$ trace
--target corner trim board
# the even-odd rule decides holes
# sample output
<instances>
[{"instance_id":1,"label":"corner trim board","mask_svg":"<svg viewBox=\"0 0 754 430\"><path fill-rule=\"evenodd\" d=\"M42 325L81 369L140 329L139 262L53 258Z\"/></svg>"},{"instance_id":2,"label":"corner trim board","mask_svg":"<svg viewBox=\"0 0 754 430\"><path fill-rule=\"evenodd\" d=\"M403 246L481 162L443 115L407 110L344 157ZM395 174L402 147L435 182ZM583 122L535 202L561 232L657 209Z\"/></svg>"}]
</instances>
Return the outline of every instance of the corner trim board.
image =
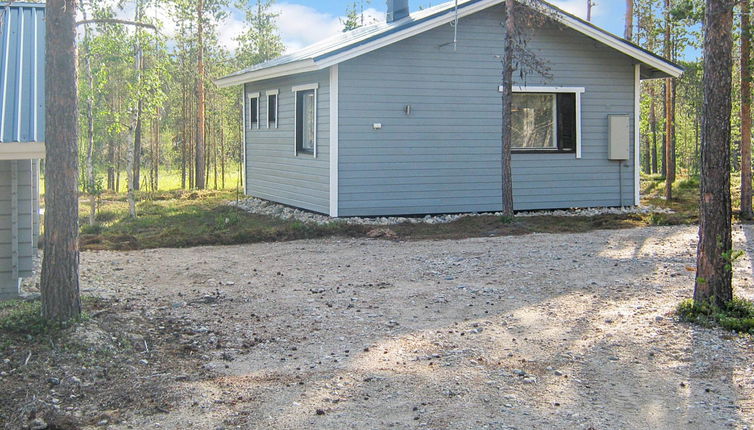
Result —
<instances>
[{"instance_id":1,"label":"corner trim board","mask_svg":"<svg viewBox=\"0 0 754 430\"><path fill-rule=\"evenodd\" d=\"M329 204L329 215L332 217L338 217L339 201L339 66L336 64L330 68L330 104L329 108L330 122L330 142L329 189L330 193Z\"/></svg>"},{"instance_id":2,"label":"corner trim board","mask_svg":"<svg viewBox=\"0 0 754 430\"><path fill-rule=\"evenodd\" d=\"M640 204L640 126L641 108L640 104L641 100L641 64L634 64L634 71L635 77L634 88L634 147L634 204L639 207Z\"/></svg>"}]
</instances>

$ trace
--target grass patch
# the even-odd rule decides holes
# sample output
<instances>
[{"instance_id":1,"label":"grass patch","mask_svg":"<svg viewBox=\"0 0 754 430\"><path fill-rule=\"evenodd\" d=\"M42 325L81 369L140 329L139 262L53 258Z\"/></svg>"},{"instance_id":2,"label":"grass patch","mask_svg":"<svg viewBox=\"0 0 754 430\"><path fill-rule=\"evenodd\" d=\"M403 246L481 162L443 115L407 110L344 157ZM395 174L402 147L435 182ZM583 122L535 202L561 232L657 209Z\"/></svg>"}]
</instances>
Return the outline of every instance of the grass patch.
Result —
<instances>
[{"instance_id":1,"label":"grass patch","mask_svg":"<svg viewBox=\"0 0 754 430\"><path fill-rule=\"evenodd\" d=\"M59 324L52 323L42 318L40 301L33 301L13 300L0 304L0 332L32 336L34 337L47 334L59 328Z\"/></svg>"},{"instance_id":2,"label":"grass patch","mask_svg":"<svg viewBox=\"0 0 754 430\"><path fill-rule=\"evenodd\" d=\"M681 320L705 326L719 326L727 330L754 335L754 303L750 301L740 298L735 298L721 308L711 303L705 302L696 302L691 299L686 300L679 304L677 312Z\"/></svg>"},{"instance_id":3,"label":"grass patch","mask_svg":"<svg viewBox=\"0 0 754 430\"><path fill-rule=\"evenodd\" d=\"M179 190L154 193L139 193L136 218L129 217L127 198L121 194L104 194L96 219L98 223L93 226L88 225L89 208L85 197L80 203L81 248L85 250L131 250L164 247L185 247L205 245L221 245L316 238L337 235L363 235L365 227L334 223L321 225L278 219L274 217L251 214L226 204L237 197L234 191L184 191Z\"/></svg>"}]
</instances>

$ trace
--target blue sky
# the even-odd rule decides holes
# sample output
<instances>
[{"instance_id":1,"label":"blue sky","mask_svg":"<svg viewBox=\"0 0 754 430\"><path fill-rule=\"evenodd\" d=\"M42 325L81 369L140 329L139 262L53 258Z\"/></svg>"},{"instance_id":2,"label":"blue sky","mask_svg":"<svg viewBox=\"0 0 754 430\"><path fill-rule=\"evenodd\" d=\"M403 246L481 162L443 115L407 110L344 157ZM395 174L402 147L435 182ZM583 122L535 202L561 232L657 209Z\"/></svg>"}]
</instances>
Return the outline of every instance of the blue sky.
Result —
<instances>
[{"instance_id":1,"label":"blue sky","mask_svg":"<svg viewBox=\"0 0 754 430\"><path fill-rule=\"evenodd\" d=\"M281 35L288 51L295 50L340 32L342 28L341 20L347 7L352 4L354 0L278 0L273 8L279 13L278 24ZM623 35L625 0L596 0L597 4L593 8L592 13L593 23L617 35ZM235 44L233 40L244 28L240 14L233 14L226 23L220 27L220 42L232 50ZM586 18L586 0L549 0L555 5L582 18ZM373 0L367 6L365 13L367 19L384 20L385 0ZM438 5L445 1L409 0L411 9L415 10L422 6Z\"/></svg>"}]
</instances>

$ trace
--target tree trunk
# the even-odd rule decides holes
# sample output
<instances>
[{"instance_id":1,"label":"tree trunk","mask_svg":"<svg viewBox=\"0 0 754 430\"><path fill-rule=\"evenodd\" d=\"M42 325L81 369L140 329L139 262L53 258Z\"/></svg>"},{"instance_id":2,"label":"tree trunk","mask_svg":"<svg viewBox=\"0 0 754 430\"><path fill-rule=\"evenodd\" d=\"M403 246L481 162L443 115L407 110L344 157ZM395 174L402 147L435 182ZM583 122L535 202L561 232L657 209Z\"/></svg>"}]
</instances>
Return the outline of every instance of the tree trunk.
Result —
<instances>
[{"instance_id":1,"label":"tree trunk","mask_svg":"<svg viewBox=\"0 0 754 430\"><path fill-rule=\"evenodd\" d=\"M693 300L700 302L711 300L720 307L732 299L732 284L731 255L732 251L731 228L730 163L729 153L731 132L732 42L733 10L734 0L707 0L705 13L704 64L704 97L702 122L700 212L699 241L697 255L697 271Z\"/></svg>"},{"instance_id":2,"label":"tree trunk","mask_svg":"<svg viewBox=\"0 0 754 430\"><path fill-rule=\"evenodd\" d=\"M504 57L503 61L502 98L502 156L501 160L502 180L502 208L503 216L509 217L513 217L513 204L511 158L512 134L512 105L513 65L513 47L515 31L514 0L506 0L505 39Z\"/></svg>"},{"instance_id":3,"label":"tree trunk","mask_svg":"<svg viewBox=\"0 0 754 430\"><path fill-rule=\"evenodd\" d=\"M219 131L220 133L220 152L221 174L221 185L223 190L227 189L226 188L225 178L226 174L225 165L225 158L224 133L224 129L221 127Z\"/></svg>"},{"instance_id":4,"label":"tree trunk","mask_svg":"<svg viewBox=\"0 0 754 430\"><path fill-rule=\"evenodd\" d=\"M89 225L93 226L96 222L97 200L97 192L95 185L93 160L94 144L94 128L93 111L94 85L91 65L90 36L89 29L85 25L85 30L84 45L86 50L85 61L85 67L88 87L87 104L87 140L88 142L86 164L86 182L90 200ZM83 6L81 9L84 20L87 20L86 10Z\"/></svg>"},{"instance_id":5,"label":"tree trunk","mask_svg":"<svg viewBox=\"0 0 754 430\"><path fill-rule=\"evenodd\" d=\"M76 0L48 0L46 7L46 60L45 64L46 98L46 145L44 243L44 257L42 263L40 286L43 318L61 322L80 317L81 311L79 284L78 203L78 100L76 76Z\"/></svg>"},{"instance_id":6,"label":"tree trunk","mask_svg":"<svg viewBox=\"0 0 754 430\"><path fill-rule=\"evenodd\" d=\"M752 78L751 67L751 53L750 5L748 0L741 0L741 57L740 61L741 75L741 143L740 147L741 157L741 199L740 206L742 219L751 219L753 215L752 210L752 179L751 156L751 129L752 125L751 110L751 82Z\"/></svg>"},{"instance_id":7,"label":"tree trunk","mask_svg":"<svg viewBox=\"0 0 754 430\"><path fill-rule=\"evenodd\" d=\"M666 180L665 187L665 196L666 200L672 200L672 186L675 180L674 132L674 122L673 103L672 103L674 87L673 78L667 78L665 81L665 176ZM665 57L670 59L672 54L671 43L671 35L670 0L665 0L665 28L664 51Z\"/></svg>"},{"instance_id":8,"label":"tree trunk","mask_svg":"<svg viewBox=\"0 0 754 430\"><path fill-rule=\"evenodd\" d=\"M654 85L651 83L650 92L650 110L649 119L652 137L651 162L651 173L659 173L658 158L658 147L657 143L658 139L657 124L657 120L655 98L655 92Z\"/></svg>"},{"instance_id":9,"label":"tree trunk","mask_svg":"<svg viewBox=\"0 0 754 430\"><path fill-rule=\"evenodd\" d=\"M633 0L626 0L625 28L624 33L624 38L629 41L632 41L633 37Z\"/></svg>"},{"instance_id":10,"label":"tree trunk","mask_svg":"<svg viewBox=\"0 0 754 430\"><path fill-rule=\"evenodd\" d=\"M197 65L197 117L196 154L195 183L197 189L204 189L206 184L205 178L205 101L204 80L205 76L203 56L203 10L204 0L197 0L197 54L198 58Z\"/></svg>"},{"instance_id":11,"label":"tree trunk","mask_svg":"<svg viewBox=\"0 0 754 430\"><path fill-rule=\"evenodd\" d=\"M133 144L134 159L133 164L133 179L134 183L133 186L134 190L140 190L140 169L141 165L142 143L142 100L138 100L136 112L136 121ZM139 55L139 59L143 56Z\"/></svg>"}]
</instances>

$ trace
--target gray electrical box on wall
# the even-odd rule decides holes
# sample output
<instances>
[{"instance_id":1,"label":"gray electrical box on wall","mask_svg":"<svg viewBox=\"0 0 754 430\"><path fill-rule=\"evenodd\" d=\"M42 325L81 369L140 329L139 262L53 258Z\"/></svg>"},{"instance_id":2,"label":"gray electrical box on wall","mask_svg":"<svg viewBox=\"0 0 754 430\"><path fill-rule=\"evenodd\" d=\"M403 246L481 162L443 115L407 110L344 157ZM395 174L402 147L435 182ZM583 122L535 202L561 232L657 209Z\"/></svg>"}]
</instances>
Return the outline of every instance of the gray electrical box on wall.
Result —
<instances>
[{"instance_id":1,"label":"gray electrical box on wall","mask_svg":"<svg viewBox=\"0 0 754 430\"><path fill-rule=\"evenodd\" d=\"M629 158L630 133L629 122L629 115L608 115L608 132L609 136L608 149L608 160L628 160Z\"/></svg>"}]
</instances>

